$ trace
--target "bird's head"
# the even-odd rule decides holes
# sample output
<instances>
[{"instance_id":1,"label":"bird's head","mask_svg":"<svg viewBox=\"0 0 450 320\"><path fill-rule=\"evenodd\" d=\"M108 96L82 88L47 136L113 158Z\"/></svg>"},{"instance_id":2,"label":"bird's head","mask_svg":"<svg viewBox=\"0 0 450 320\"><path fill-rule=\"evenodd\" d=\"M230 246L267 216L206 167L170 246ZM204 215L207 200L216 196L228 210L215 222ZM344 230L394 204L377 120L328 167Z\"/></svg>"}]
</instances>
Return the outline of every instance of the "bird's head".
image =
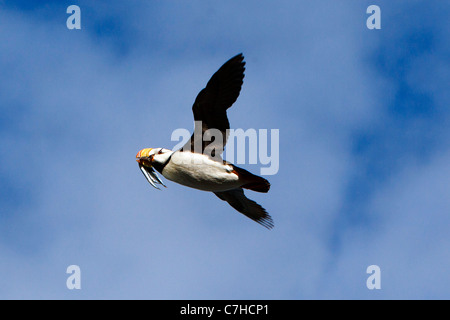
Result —
<instances>
[{"instance_id":1,"label":"bird's head","mask_svg":"<svg viewBox=\"0 0 450 320\"><path fill-rule=\"evenodd\" d=\"M166 187L157 175L154 168L158 169L169 159L172 152L171 150L162 148L146 148L139 151L136 155L136 160L138 163L140 169L150 184L154 187L159 189L155 184L160 184Z\"/></svg>"},{"instance_id":2,"label":"bird's head","mask_svg":"<svg viewBox=\"0 0 450 320\"><path fill-rule=\"evenodd\" d=\"M162 148L147 148L140 150L136 155L136 160L139 164L148 167L152 167L156 162L156 166L158 164L162 164L166 162L170 156L172 152L171 150Z\"/></svg>"}]
</instances>

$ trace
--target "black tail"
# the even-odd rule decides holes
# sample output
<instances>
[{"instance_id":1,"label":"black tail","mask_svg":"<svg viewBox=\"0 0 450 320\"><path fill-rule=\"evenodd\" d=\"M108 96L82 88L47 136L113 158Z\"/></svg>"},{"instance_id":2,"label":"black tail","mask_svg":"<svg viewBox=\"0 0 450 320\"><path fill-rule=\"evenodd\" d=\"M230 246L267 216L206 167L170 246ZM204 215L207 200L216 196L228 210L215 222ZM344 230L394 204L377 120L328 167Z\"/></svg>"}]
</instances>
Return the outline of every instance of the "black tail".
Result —
<instances>
[{"instance_id":1,"label":"black tail","mask_svg":"<svg viewBox=\"0 0 450 320\"><path fill-rule=\"evenodd\" d=\"M251 173L244 169L233 166L235 172L236 172L240 179L242 179L245 183L240 187L247 189L258 192L266 193L270 190L270 185L269 181L261 177L255 175Z\"/></svg>"}]
</instances>

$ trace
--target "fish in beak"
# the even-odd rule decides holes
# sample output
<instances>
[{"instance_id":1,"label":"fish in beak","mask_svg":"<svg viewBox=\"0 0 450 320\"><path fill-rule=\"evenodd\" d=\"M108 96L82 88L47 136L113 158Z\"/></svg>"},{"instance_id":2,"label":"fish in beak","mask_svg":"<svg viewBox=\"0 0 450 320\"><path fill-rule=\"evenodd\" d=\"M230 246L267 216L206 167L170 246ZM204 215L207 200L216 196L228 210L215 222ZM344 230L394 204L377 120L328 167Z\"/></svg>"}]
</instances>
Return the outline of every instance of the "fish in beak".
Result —
<instances>
[{"instance_id":1,"label":"fish in beak","mask_svg":"<svg viewBox=\"0 0 450 320\"><path fill-rule=\"evenodd\" d=\"M153 148L147 148L139 151L136 156L136 161L138 162L140 170L144 175L148 182L154 187L159 190L161 189L156 185L158 184L166 187L159 177L158 177L156 172L153 167L152 164L154 153L152 152Z\"/></svg>"}]
</instances>

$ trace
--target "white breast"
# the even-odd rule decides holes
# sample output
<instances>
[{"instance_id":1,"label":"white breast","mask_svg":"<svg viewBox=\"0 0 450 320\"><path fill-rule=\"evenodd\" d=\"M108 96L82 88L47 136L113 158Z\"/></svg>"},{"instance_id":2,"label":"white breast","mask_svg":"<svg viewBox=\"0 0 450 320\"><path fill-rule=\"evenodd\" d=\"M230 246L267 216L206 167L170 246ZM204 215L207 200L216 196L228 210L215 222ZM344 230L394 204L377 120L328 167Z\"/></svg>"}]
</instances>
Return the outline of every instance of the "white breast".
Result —
<instances>
[{"instance_id":1,"label":"white breast","mask_svg":"<svg viewBox=\"0 0 450 320\"><path fill-rule=\"evenodd\" d=\"M241 183L237 174L233 172L233 166L225 164L221 162L215 161L204 155L196 153L176 151L172 156L170 161L165 167L162 172L163 176L170 180L186 186L206 191L224 191L240 187Z\"/></svg>"}]
</instances>

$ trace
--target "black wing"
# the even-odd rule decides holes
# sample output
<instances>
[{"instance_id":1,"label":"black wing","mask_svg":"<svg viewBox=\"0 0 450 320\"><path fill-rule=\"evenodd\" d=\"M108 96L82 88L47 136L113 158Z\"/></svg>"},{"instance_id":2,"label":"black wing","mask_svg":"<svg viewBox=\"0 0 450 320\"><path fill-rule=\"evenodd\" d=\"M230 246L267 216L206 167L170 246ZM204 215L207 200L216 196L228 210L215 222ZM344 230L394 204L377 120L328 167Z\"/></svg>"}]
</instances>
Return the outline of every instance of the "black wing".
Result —
<instances>
[{"instance_id":1,"label":"black wing","mask_svg":"<svg viewBox=\"0 0 450 320\"><path fill-rule=\"evenodd\" d=\"M230 127L226 112L238 98L243 82L245 67L244 57L241 53L226 62L211 78L204 89L200 91L196 99L192 108L194 117L196 123L193 134L190 139L182 149L184 151L189 151L206 154L213 156L217 153L221 154L225 146L227 139L227 131ZM215 129L222 134L222 138L220 142L213 138L215 132L210 130L209 135L203 136L208 129ZM197 121L201 121L201 126L199 126Z\"/></svg>"},{"instance_id":2,"label":"black wing","mask_svg":"<svg viewBox=\"0 0 450 320\"><path fill-rule=\"evenodd\" d=\"M234 189L222 192L214 192L216 196L223 200L227 202L234 208L241 213L260 224L269 229L273 228L274 224L273 223L272 217L268 214L264 208L254 201L249 199L246 197L242 188Z\"/></svg>"}]
</instances>

